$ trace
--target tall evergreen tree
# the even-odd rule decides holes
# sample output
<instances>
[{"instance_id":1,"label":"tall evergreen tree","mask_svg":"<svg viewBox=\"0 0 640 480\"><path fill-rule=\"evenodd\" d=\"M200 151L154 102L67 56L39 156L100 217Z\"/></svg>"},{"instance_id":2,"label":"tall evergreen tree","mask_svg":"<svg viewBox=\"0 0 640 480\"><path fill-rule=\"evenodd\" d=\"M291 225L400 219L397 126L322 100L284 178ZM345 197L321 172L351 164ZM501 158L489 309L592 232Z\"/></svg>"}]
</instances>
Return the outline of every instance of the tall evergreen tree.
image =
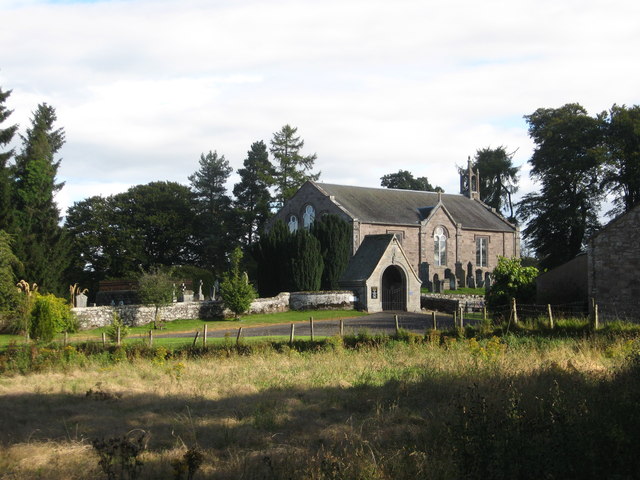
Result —
<instances>
[{"instance_id":1,"label":"tall evergreen tree","mask_svg":"<svg viewBox=\"0 0 640 480\"><path fill-rule=\"evenodd\" d=\"M20 267L20 262L13 252L12 246L13 240L4 230L0 230L0 328L6 326L5 321L12 316L17 308L19 301L19 291L16 287L17 279L15 273Z\"/></svg>"},{"instance_id":2,"label":"tall evergreen tree","mask_svg":"<svg viewBox=\"0 0 640 480\"><path fill-rule=\"evenodd\" d=\"M66 290L63 284L63 274L69 263L69 249L65 241L62 229L59 225L60 213L54 198L63 185L55 180L61 160L54 158L65 142L64 129L53 127L57 119L54 107L41 103L33 114L31 126L22 137L22 151L17 155L13 174L14 180L13 184L12 199L15 211L15 223L12 231L17 235L15 253L24 265L25 275L29 282L37 283L41 290L61 294Z\"/></svg>"},{"instance_id":3,"label":"tall evergreen tree","mask_svg":"<svg viewBox=\"0 0 640 480\"><path fill-rule=\"evenodd\" d=\"M291 235L287 226L282 220L277 220L266 235L262 235L259 241L253 245L251 249L252 255L257 265L257 269L256 274L259 293L261 297L271 297L283 291L290 291L291 287L291 280L289 276L290 266L289 239Z\"/></svg>"},{"instance_id":4,"label":"tall evergreen tree","mask_svg":"<svg viewBox=\"0 0 640 480\"><path fill-rule=\"evenodd\" d=\"M323 269L323 261L320 247L320 243L317 238L310 234L308 230L300 229L291 234L290 245L289 250L291 257L289 274L292 282L290 291L316 291L320 289Z\"/></svg>"},{"instance_id":5,"label":"tall evergreen tree","mask_svg":"<svg viewBox=\"0 0 640 480\"><path fill-rule=\"evenodd\" d=\"M195 194L198 225L197 251L199 257L198 262L199 266L213 271L219 274L226 270L227 257L234 247L234 239L237 238L236 226L232 219L231 200L226 189L226 183L233 170L223 155L219 156L216 151L201 155L199 163L200 167L193 175L189 176L192 190Z\"/></svg>"},{"instance_id":6,"label":"tall evergreen tree","mask_svg":"<svg viewBox=\"0 0 640 480\"><path fill-rule=\"evenodd\" d=\"M253 142L244 162L244 168L239 169L240 182L234 185L233 193L236 198L235 203L235 209L240 222L241 241L247 245L253 244L258 237L258 232L262 231L265 224L271 214L270 207L272 200L269 188L274 185L274 169L268 157L267 147L263 141Z\"/></svg>"},{"instance_id":7,"label":"tall evergreen tree","mask_svg":"<svg viewBox=\"0 0 640 480\"><path fill-rule=\"evenodd\" d=\"M602 148L602 122L597 118L590 117L582 106L575 104L568 104L556 109L542 108L525 117L529 125L529 133L536 146L532 157L529 161L532 167L530 175L541 183L541 192L526 195L519 204L518 214L529 222L523 231L526 240L535 251L543 268L553 268L571 259L582 250L585 238L599 227L598 210L603 194L600 188L600 170L604 156Z\"/></svg>"},{"instance_id":8,"label":"tall evergreen tree","mask_svg":"<svg viewBox=\"0 0 640 480\"><path fill-rule=\"evenodd\" d=\"M321 288L325 290L335 290L339 288L338 281L348 264L351 252L351 245L352 237L351 226L344 220L338 216L329 214L323 216L312 223L311 232L319 241L324 268L322 273Z\"/></svg>"},{"instance_id":9,"label":"tall evergreen tree","mask_svg":"<svg viewBox=\"0 0 640 480\"><path fill-rule=\"evenodd\" d=\"M12 210L11 201L12 180L9 165L9 161L13 156L14 152L13 148L5 151L0 150L0 229L8 229L10 225L10 219ZM15 124L0 129L0 148L5 149L11 142L17 130L18 126ZM0 87L0 125L7 120L12 113L12 110L8 110L4 105L5 102L10 95L12 90L4 91Z\"/></svg>"},{"instance_id":10,"label":"tall evergreen tree","mask_svg":"<svg viewBox=\"0 0 640 480\"><path fill-rule=\"evenodd\" d=\"M640 202L640 106L636 105L630 107L613 105L610 111L602 115L607 122L606 129L607 160L605 166L603 185L614 195L614 208L609 214L620 214L629 210Z\"/></svg>"},{"instance_id":11,"label":"tall evergreen tree","mask_svg":"<svg viewBox=\"0 0 640 480\"><path fill-rule=\"evenodd\" d=\"M270 150L275 159L275 180L276 189L275 198L277 206L281 207L298 189L306 180L316 180L320 177L320 172L313 174L311 171L317 158L315 153L311 155L303 156L300 152L304 146L304 140L301 140L299 136L296 137L297 129L287 124L282 127L280 131L275 132L271 141L271 146Z\"/></svg>"},{"instance_id":12,"label":"tall evergreen tree","mask_svg":"<svg viewBox=\"0 0 640 480\"><path fill-rule=\"evenodd\" d=\"M515 221L514 206L512 199L512 195L518 191L518 167L514 167L512 161L514 153L508 153L503 145L494 149L490 148L485 148L477 150L474 160L474 168L478 169L480 180L480 197L483 202L502 213L506 208L506 214L511 221Z\"/></svg>"}]
</instances>

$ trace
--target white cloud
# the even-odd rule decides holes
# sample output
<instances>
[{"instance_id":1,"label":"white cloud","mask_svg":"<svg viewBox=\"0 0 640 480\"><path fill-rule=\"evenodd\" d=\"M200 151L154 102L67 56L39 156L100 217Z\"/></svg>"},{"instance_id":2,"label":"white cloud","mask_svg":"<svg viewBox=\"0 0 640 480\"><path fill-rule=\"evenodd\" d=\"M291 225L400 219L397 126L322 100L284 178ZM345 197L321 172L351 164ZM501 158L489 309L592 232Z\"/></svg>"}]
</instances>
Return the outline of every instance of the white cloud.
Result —
<instances>
[{"instance_id":1,"label":"white cloud","mask_svg":"<svg viewBox=\"0 0 640 480\"><path fill-rule=\"evenodd\" d=\"M115 193L117 189L155 180L183 181L196 169L200 153L215 149L239 168L252 142L269 139L285 122L299 127L308 153L316 152L322 180L376 186L381 175L405 168L453 192L458 188L456 169L480 147L503 145L516 152L515 164L525 164L533 149L522 117L540 107L551 107L578 101L594 114L615 104L636 104L638 70L635 59L640 33L636 26L640 5L631 1L484 1L455 0L451 2L366 0L292 1L133 0L84 2L0 2L4 26L0 33L0 87L14 90L8 105L23 128L38 102L53 104L68 135L60 173L67 185L57 198L63 207L95 192ZM521 192L535 188L522 170Z\"/></svg>"}]
</instances>

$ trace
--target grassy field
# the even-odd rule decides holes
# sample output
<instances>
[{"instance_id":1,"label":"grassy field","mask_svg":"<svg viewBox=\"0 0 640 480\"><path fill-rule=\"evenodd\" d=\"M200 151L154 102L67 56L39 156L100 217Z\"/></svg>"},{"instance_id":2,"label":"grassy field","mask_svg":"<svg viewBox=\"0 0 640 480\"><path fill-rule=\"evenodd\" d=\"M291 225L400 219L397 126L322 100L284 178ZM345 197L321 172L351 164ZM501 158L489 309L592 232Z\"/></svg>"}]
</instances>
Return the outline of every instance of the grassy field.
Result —
<instances>
[{"instance_id":1,"label":"grassy field","mask_svg":"<svg viewBox=\"0 0 640 480\"><path fill-rule=\"evenodd\" d=\"M618 334L546 336L526 333L484 338L436 334L425 337L404 334L401 339L361 337L335 338L293 346L255 343L170 354L165 347L137 351L114 348L88 355L71 346L62 351L64 361L41 365L36 373L0 375L0 479L66 479L109 478L100 468L96 440L107 461L127 459L127 452L141 451L123 479L189 478L189 466L194 478L233 479L301 479L638 478L640 466L638 455L640 419L640 343L635 332ZM27 362L50 351L23 351Z\"/></svg>"}]
</instances>

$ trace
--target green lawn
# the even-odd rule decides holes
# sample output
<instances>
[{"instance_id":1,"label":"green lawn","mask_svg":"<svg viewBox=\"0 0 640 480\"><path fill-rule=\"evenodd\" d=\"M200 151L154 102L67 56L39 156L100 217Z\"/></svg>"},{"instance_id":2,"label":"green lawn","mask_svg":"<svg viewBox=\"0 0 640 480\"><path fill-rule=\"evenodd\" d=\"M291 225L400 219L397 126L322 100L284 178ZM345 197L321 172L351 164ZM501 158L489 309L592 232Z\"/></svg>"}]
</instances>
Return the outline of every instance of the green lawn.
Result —
<instances>
[{"instance_id":1,"label":"green lawn","mask_svg":"<svg viewBox=\"0 0 640 480\"><path fill-rule=\"evenodd\" d=\"M445 290L442 294L449 295L481 295L481 296L485 295L485 288L459 288L455 290ZM421 293L433 293L429 289L425 288L421 288Z\"/></svg>"}]
</instances>

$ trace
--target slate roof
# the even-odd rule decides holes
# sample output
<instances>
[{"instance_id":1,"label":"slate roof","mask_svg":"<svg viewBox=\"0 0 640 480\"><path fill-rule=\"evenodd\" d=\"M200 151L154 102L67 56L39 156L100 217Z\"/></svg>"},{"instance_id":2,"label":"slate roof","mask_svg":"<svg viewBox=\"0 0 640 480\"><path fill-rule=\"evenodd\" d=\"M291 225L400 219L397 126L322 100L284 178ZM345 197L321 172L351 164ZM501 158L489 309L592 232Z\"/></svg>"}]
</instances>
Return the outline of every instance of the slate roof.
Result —
<instances>
[{"instance_id":1,"label":"slate roof","mask_svg":"<svg viewBox=\"0 0 640 480\"><path fill-rule=\"evenodd\" d=\"M429 215L438 203L438 192L430 192L394 189L362 187L313 182L315 186L329 196L335 197L334 202L341 206L354 218L362 222L371 223L406 225L417 225ZM459 223L466 229L512 232L516 229L499 215L491 211L489 207L480 202L459 194L443 194L440 195L442 203L453 219L455 223Z\"/></svg>"},{"instance_id":2,"label":"slate roof","mask_svg":"<svg viewBox=\"0 0 640 480\"><path fill-rule=\"evenodd\" d=\"M355 255L351 258L345 271L340 278L340 282L358 282L365 281L370 277L380 261L382 256L393 240L394 234L380 234L376 235L366 235Z\"/></svg>"}]
</instances>

